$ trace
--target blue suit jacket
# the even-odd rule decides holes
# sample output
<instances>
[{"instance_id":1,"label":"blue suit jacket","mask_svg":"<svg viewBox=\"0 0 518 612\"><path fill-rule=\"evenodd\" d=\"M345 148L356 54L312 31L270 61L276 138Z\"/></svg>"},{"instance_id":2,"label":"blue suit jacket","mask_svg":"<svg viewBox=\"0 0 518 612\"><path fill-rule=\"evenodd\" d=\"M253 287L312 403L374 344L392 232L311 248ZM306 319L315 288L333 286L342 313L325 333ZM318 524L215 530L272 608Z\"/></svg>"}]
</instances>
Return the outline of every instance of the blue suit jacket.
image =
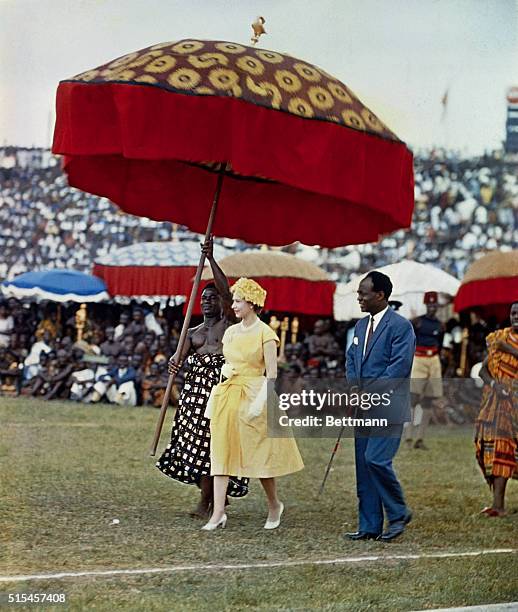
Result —
<instances>
[{"instance_id":1,"label":"blue suit jacket","mask_svg":"<svg viewBox=\"0 0 518 612\"><path fill-rule=\"evenodd\" d=\"M128 366L126 371L123 376L119 376L119 367L114 365L108 372L108 376L114 379L117 387L126 382L132 381L135 382L137 376L137 372L132 366Z\"/></svg>"},{"instance_id":2,"label":"blue suit jacket","mask_svg":"<svg viewBox=\"0 0 518 612\"><path fill-rule=\"evenodd\" d=\"M355 325L353 341L346 354L346 369L348 382L359 386L362 390L376 393L391 392L391 405L374 407L360 415L366 418L387 418L391 424L402 423L410 419L410 405L409 382L415 350L415 336L413 328L409 321L389 308L377 326L364 356L363 349L369 321L369 316L362 319Z\"/></svg>"}]
</instances>

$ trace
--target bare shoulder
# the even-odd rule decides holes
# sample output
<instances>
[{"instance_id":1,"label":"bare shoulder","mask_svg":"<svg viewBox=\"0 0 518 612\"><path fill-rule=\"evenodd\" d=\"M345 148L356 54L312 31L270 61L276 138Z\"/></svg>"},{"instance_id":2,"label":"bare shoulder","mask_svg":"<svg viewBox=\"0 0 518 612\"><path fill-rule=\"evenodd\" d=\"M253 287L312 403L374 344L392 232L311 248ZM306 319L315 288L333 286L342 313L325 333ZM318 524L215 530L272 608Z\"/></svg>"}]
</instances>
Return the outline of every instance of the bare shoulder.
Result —
<instances>
[{"instance_id":1,"label":"bare shoulder","mask_svg":"<svg viewBox=\"0 0 518 612\"><path fill-rule=\"evenodd\" d=\"M205 324L201 323L200 324L194 327L188 329L188 334L187 332L188 337L189 337L199 331L205 326L203 325Z\"/></svg>"}]
</instances>

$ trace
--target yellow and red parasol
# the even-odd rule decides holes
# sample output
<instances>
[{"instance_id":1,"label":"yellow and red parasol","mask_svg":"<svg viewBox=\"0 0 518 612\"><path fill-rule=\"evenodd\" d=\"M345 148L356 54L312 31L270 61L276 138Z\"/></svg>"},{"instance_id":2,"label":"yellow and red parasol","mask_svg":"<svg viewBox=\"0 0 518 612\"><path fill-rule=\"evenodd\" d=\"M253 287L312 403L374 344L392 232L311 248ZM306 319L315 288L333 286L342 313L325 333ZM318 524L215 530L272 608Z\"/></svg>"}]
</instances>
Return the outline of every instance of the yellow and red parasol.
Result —
<instances>
[{"instance_id":1,"label":"yellow and red parasol","mask_svg":"<svg viewBox=\"0 0 518 612\"><path fill-rule=\"evenodd\" d=\"M320 267L289 254L275 251L252 251L232 254L218 262L231 284L241 277L254 278L267 292L265 308L268 310L310 315L333 316L333 297L336 285ZM212 274L210 270L206 270L202 276L203 281L212 279ZM195 307L195 314L202 313L197 300Z\"/></svg>"},{"instance_id":2,"label":"yellow and red parasol","mask_svg":"<svg viewBox=\"0 0 518 612\"><path fill-rule=\"evenodd\" d=\"M404 143L342 83L321 69L287 55L227 42L196 40L183 40L148 47L61 82L57 94L57 112L53 151L65 156L64 165L70 184L85 191L107 197L129 213L183 224L195 231L204 232L217 179L210 170L216 163L228 163L213 230L214 234L240 238L249 242L282 245L296 240L328 247L376 241L380 235L410 225L413 206L413 178L412 155Z\"/></svg>"},{"instance_id":3,"label":"yellow and red parasol","mask_svg":"<svg viewBox=\"0 0 518 612\"><path fill-rule=\"evenodd\" d=\"M465 310L478 309L489 315L493 314L501 318L507 318L509 311L509 307L513 302L518 300L518 250L506 252L497 251L486 254L470 265L462 281L454 302L455 311L459 312Z\"/></svg>"},{"instance_id":4,"label":"yellow and red parasol","mask_svg":"<svg viewBox=\"0 0 518 612\"><path fill-rule=\"evenodd\" d=\"M281 245L297 240L326 247L377 241L380 235L410 225L413 208L413 162L411 152L397 136L339 80L319 68L288 55L229 42L191 39L158 44L129 54L59 83L53 152L64 156L64 166L71 186L111 199L128 213L186 225L192 230L205 232L251 242ZM182 350L204 262L203 254L199 263L179 343ZM169 378L154 446L162 424L173 379Z\"/></svg>"}]
</instances>

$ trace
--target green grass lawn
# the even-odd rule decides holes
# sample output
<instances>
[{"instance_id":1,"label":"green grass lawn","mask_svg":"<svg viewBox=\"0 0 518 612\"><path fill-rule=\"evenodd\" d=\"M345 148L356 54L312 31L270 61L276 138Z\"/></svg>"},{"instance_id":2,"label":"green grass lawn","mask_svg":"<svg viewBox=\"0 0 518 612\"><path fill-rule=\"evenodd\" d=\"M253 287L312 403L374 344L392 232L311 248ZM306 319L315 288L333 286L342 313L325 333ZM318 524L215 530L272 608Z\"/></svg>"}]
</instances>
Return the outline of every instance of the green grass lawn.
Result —
<instances>
[{"instance_id":1,"label":"green grass lawn","mask_svg":"<svg viewBox=\"0 0 518 612\"><path fill-rule=\"evenodd\" d=\"M402 538L388 545L375 542L345 542L340 534L356 528L356 502L352 440L343 442L322 498L315 499L334 440L299 440L307 469L279 481L280 494L287 506L281 529L267 533L262 528L267 513L259 482L253 481L251 494L241 500L232 500L227 528L214 533L200 532L201 522L187 516L197 500L197 489L171 481L156 469L148 451L159 411L151 409L76 405L72 403L0 398L1 437L0 442L0 575L202 564L235 564L270 561L330 559L363 555L394 555L518 547L518 512L518 483L509 483L508 500L509 516L503 520L480 517L477 513L491 498L475 462L471 429L430 430L429 452L401 449L395 463L415 518ZM178 610L261 609L390 610L398 611L453 605L493 603L518 599L518 554L463 558L373 561L368 563L218 571L208 570L167 574L87 578L0 584L0 592L66 592L70 609ZM164 448L170 429L170 412L159 449Z\"/></svg>"}]
</instances>

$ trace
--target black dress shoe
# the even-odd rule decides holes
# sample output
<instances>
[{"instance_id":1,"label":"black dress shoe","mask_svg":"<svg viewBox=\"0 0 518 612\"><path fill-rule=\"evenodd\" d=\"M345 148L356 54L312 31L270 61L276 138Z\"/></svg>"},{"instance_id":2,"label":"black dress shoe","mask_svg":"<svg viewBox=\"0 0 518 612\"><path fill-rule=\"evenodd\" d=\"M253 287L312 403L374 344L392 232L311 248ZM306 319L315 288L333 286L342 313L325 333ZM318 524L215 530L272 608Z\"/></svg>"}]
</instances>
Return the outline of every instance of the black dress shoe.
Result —
<instances>
[{"instance_id":1,"label":"black dress shoe","mask_svg":"<svg viewBox=\"0 0 518 612\"><path fill-rule=\"evenodd\" d=\"M379 534L366 532L357 531L353 532L345 533L343 537L347 538L354 541L365 540L375 540L379 537Z\"/></svg>"},{"instance_id":2,"label":"black dress shoe","mask_svg":"<svg viewBox=\"0 0 518 612\"><path fill-rule=\"evenodd\" d=\"M404 531L406 526L412 519L412 513L408 512L403 520L396 521L389 525L388 529L381 535L378 539L382 541L390 541L396 538L401 535Z\"/></svg>"}]
</instances>

